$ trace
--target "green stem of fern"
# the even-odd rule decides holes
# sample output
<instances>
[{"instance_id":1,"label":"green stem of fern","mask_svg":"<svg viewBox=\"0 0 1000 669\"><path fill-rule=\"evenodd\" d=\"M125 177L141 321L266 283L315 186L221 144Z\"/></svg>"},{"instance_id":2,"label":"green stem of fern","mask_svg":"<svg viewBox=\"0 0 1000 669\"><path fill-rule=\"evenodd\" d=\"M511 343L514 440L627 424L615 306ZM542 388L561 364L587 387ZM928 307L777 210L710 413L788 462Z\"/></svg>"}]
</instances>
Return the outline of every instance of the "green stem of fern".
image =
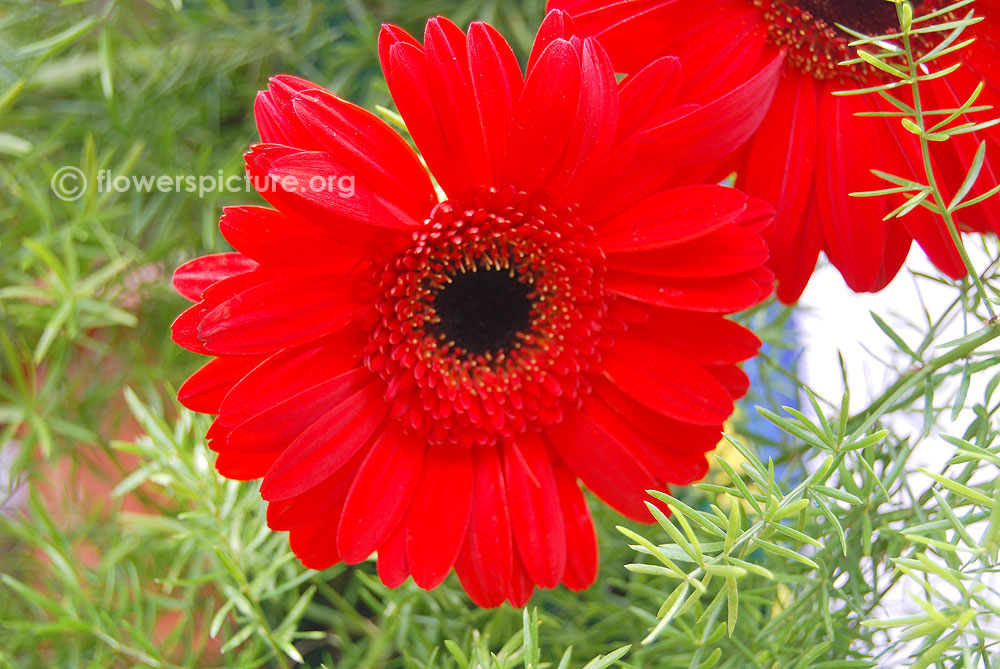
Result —
<instances>
[{"instance_id":1,"label":"green stem of fern","mask_svg":"<svg viewBox=\"0 0 1000 669\"><path fill-rule=\"evenodd\" d=\"M951 212L943 196L932 168L926 122L921 99L917 68L910 40L912 25L901 25L902 39L914 103L914 120L921 132L918 136L926 179L940 208L942 218L968 273L972 278L988 313L990 322L995 322L996 317L984 285L967 252ZM906 0L894 0L899 4L911 4Z\"/></svg>"}]
</instances>

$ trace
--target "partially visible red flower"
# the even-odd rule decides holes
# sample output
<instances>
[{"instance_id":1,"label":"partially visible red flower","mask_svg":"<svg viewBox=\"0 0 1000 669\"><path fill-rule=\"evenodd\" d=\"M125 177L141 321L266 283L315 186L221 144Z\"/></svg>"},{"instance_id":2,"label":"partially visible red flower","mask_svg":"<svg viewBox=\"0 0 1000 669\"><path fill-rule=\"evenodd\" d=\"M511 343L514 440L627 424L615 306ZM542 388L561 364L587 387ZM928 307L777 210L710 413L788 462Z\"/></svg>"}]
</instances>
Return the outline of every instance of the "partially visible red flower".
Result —
<instances>
[{"instance_id":1,"label":"partially visible red flower","mask_svg":"<svg viewBox=\"0 0 1000 669\"><path fill-rule=\"evenodd\" d=\"M942 221L921 207L898 220L882 221L884 216L906 201L899 195L859 199L847 193L885 189L890 185L870 173L871 168L923 181L923 167L916 139L894 118L862 118L857 113L895 109L876 95L834 97L832 91L886 84L886 75L865 64L848 68L836 64L855 56L849 35L836 27L836 23L873 36L898 31L894 4L885 0L550 0L549 5L571 12L583 33L598 36L622 72L634 72L667 53L680 58L685 74L680 99L697 102L779 54L783 64L782 80L757 134L743 150L722 163L720 174L736 169L738 188L776 204L778 215L766 234L779 297L786 304L797 300L809 280L821 249L839 270L850 288L859 292L880 290L898 273L914 238L940 270L954 279L964 276L966 270ZM961 38L976 37L974 45L957 53L964 66L958 72L922 84L924 103L938 109L958 108L981 79L988 85L979 103L1000 108L1000 42L994 17L998 0L979 0L971 6L987 19L966 32ZM949 198L959 188L981 139L989 139L993 152L999 147L1000 131L995 127L983 133L962 135L932 150ZM987 232L1000 230L1000 206L990 201L958 213L965 231ZM999 180L988 162L972 195L983 192ZM917 16L950 4L941 0L915 1ZM916 45L921 54L931 48L930 38ZM934 21L944 22L956 16L946 13ZM907 90L893 91L905 98Z\"/></svg>"},{"instance_id":2,"label":"partially visible red flower","mask_svg":"<svg viewBox=\"0 0 1000 669\"><path fill-rule=\"evenodd\" d=\"M258 96L256 113L262 141L246 155L248 172L272 207L228 207L219 227L237 251L190 260L175 273L176 290L196 303L173 324L174 341L192 351L215 357L180 388L179 400L191 410L219 414L208 434L220 474L237 479L261 478L270 528L289 531L292 550L311 569L361 561L377 550L379 576L391 588L411 577L422 588L435 588L453 567L467 592L480 606L523 605L536 587L586 588L596 577L598 546L578 478L604 501L631 518L648 521L645 490L689 483L706 473L706 456L748 382L737 364L757 353L758 339L722 315L759 303L773 284L760 231L771 209L733 189L711 184L664 188L665 174L635 160L647 132L675 139L679 156L717 158L747 138L698 134L698 117L738 126L744 110L772 92L766 81L744 86L709 105L675 105L677 62L662 61L621 83L598 41L576 37L566 15L553 11L542 24L524 77L508 44L488 25L473 22L467 34L443 18L429 20L423 45L395 26L384 26L380 38L381 61L396 105L446 199L440 202L430 175L406 141L375 116L302 79L280 75Z\"/></svg>"}]
</instances>

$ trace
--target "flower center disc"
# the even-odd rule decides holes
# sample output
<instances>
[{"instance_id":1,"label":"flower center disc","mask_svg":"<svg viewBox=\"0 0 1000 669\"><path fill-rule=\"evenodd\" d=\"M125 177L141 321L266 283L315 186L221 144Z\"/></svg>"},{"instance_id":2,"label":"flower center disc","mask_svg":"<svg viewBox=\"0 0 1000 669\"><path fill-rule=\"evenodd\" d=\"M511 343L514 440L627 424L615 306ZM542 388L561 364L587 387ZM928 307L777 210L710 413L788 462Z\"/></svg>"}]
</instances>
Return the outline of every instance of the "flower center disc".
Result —
<instances>
[{"instance_id":1,"label":"flower center disc","mask_svg":"<svg viewBox=\"0 0 1000 669\"><path fill-rule=\"evenodd\" d=\"M455 346L473 355L489 353L494 355L512 346L519 336L530 330L534 302L531 297L533 287L512 269L493 267L476 267L453 276L447 284L433 295L433 306L439 320L428 329L433 333L437 333L440 339L454 342Z\"/></svg>"},{"instance_id":2,"label":"flower center disc","mask_svg":"<svg viewBox=\"0 0 1000 669\"><path fill-rule=\"evenodd\" d=\"M487 444L559 420L565 407L579 405L581 395L590 391L584 374L599 357L601 323L607 312L603 290L604 256L593 243L593 230L582 224L570 209L554 211L513 188L501 191L489 189L459 200L441 202L414 236L410 247L389 264L381 276L378 320L366 353L365 364L387 381L393 416L407 428L434 443Z\"/></svg>"},{"instance_id":3,"label":"flower center disc","mask_svg":"<svg viewBox=\"0 0 1000 669\"><path fill-rule=\"evenodd\" d=\"M854 30L870 35L883 34L887 32L894 32L898 25L895 5L885 0L792 0L789 4L834 28L838 24L847 26ZM914 4L919 7L921 1L917 0Z\"/></svg>"},{"instance_id":4,"label":"flower center disc","mask_svg":"<svg viewBox=\"0 0 1000 669\"><path fill-rule=\"evenodd\" d=\"M872 77L883 78L887 75L865 64L859 64L848 67L837 64L856 57L856 53L848 44L857 38L837 27L838 24L863 34L873 36L898 32L898 21L894 4L885 0L750 0L754 5L760 8L768 25L768 41L787 50L786 62L800 71L817 79L852 79L864 82ZM941 0L912 0L915 11L922 9L934 10L941 5ZM914 47L919 51L924 40L918 35L914 37Z\"/></svg>"}]
</instances>

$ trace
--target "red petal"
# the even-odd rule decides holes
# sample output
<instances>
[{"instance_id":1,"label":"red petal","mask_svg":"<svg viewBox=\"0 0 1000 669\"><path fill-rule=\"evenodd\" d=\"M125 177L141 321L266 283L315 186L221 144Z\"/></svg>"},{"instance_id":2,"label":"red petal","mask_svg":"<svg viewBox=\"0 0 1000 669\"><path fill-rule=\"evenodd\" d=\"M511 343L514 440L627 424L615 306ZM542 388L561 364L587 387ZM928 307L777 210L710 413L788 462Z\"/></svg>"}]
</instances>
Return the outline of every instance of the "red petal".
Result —
<instances>
[{"instance_id":1,"label":"red petal","mask_svg":"<svg viewBox=\"0 0 1000 669\"><path fill-rule=\"evenodd\" d=\"M220 223L220 230L228 242L242 253L265 266L295 270L304 266L323 266L329 272L346 273L355 268L363 258L359 248L336 243L325 236L322 230L298 220L293 220L273 209L257 206L235 206L225 208Z\"/></svg>"},{"instance_id":2,"label":"red petal","mask_svg":"<svg viewBox=\"0 0 1000 669\"><path fill-rule=\"evenodd\" d=\"M488 608L499 606L506 598L510 589L513 565L511 523L504 481L498 449L490 447L478 447L473 450L474 463L473 506L467 535L455 564L456 574L471 599L479 605Z\"/></svg>"},{"instance_id":3,"label":"red petal","mask_svg":"<svg viewBox=\"0 0 1000 669\"><path fill-rule=\"evenodd\" d=\"M305 567L318 570L326 569L341 561L334 535L329 529L336 526L340 519L341 508L339 504L333 509L327 512L309 524L290 531L290 547Z\"/></svg>"},{"instance_id":4,"label":"red petal","mask_svg":"<svg viewBox=\"0 0 1000 669\"><path fill-rule=\"evenodd\" d=\"M856 292L876 290L884 285L888 268L890 279L900 267L883 268L890 229L906 234L898 222L884 223L881 218L890 211L891 201L886 197L857 198L848 196L849 192L882 189L886 183L869 173L870 168L887 169L886 158L893 149L891 137L877 131L882 119L854 117L856 112L877 110L861 96L829 96L831 85L821 88L820 126L826 130L821 134L816 167L816 211L822 223L827 257L840 271L849 287ZM908 178L912 174L900 174Z\"/></svg>"},{"instance_id":5,"label":"red petal","mask_svg":"<svg viewBox=\"0 0 1000 669\"><path fill-rule=\"evenodd\" d=\"M278 75L270 78L267 91L258 92L255 105L255 117L262 142L276 143L307 150L319 149L319 145L308 128L303 127L295 115L291 99L298 91L321 88L316 84L301 78L290 75Z\"/></svg>"},{"instance_id":6,"label":"red petal","mask_svg":"<svg viewBox=\"0 0 1000 669\"><path fill-rule=\"evenodd\" d=\"M271 356L236 384L221 405L221 419L226 426L235 427L252 417L289 398L354 368L361 357L368 336L358 328L347 327L328 337L298 348L285 349Z\"/></svg>"},{"instance_id":7,"label":"red petal","mask_svg":"<svg viewBox=\"0 0 1000 669\"><path fill-rule=\"evenodd\" d=\"M598 549L595 531L588 505L575 477L560 461L553 465L566 531L567 557L566 567L563 577L564 584L572 590L579 591L587 588L595 582L598 570Z\"/></svg>"},{"instance_id":8,"label":"red petal","mask_svg":"<svg viewBox=\"0 0 1000 669\"><path fill-rule=\"evenodd\" d=\"M424 443L403 434L397 423L393 420L375 443L361 466L348 495L337 534L337 541L343 560L349 564L361 562L382 544L404 515L419 481L422 462L426 448Z\"/></svg>"},{"instance_id":9,"label":"red petal","mask_svg":"<svg viewBox=\"0 0 1000 669\"><path fill-rule=\"evenodd\" d=\"M620 101L621 115L618 126L618 138L623 139L643 129L654 119L667 112L675 106L681 83L681 66L679 58L668 56L655 60L635 74L624 79L620 86Z\"/></svg>"},{"instance_id":10,"label":"red petal","mask_svg":"<svg viewBox=\"0 0 1000 669\"><path fill-rule=\"evenodd\" d=\"M618 335L616 339L616 346L608 351L603 362L605 375L632 397L652 409L680 420L703 425L722 424L733 411L732 399L716 379L703 368L653 343L628 335Z\"/></svg>"},{"instance_id":11,"label":"red petal","mask_svg":"<svg viewBox=\"0 0 1000 669\"><path fill-rule=\"evenodd\" d=\"M645 308L646 318L641 322L628 325L629 329L644 339L657 342L681 356L700 363L732 363L745 360L757 354L761 344L760 340L748 329L720 315L665 309ZM612 316L621 313L621 306L633 303L619 301L612 306Z\"/></svg>"},{"instance_id":12,"label":"red petal","mask_svg":"<svg viewBox=\"0 0 1000 669\"><path fill-rule=\"evenodd\" d=\"M467 531L471 513L473 489L473 460L470 449L448 445L431 445L425 457L424 469L408 515L406 544L408 561L414 581L424 589L434 588L443 581L454 564Z\"/></svg>"},{"instance_id":13,"label":"red petal","mask_svg":"<svg viewBox=\"0 0 1000 669\"><path fill-rule=\"evenodd\" d=\"M173 285L176 291L184 297L194 302L201 300L203 291L209 286L220 280L256 269L257 263L239 253L221 253L196 258L183 264L175 270L173 277Z\"/></svg>"},{"instance_id":14,"label":"red petal","mask_svg":"<svg viewBox=\"0 0 1000 669\"><path fill-rule=\"evenodd\" d=\"M216 452L223 450L228 435L231 429L221 423L218 417L211 423L205 435L208 442L209 447Z\"/></svg>"},{"instance_id":15,"label":"red petal","mask_svg":"<svg viewBox=\"0 0 1000 669\"><path fill-rule=\"evenodd\" d=\"M352 280L345 275L323 274L288 276L264 283L242 292L208 312L201 321L198 334L210 351L229 355L271 352L317 339L346 325L365 304L354 298Z\"/></svg>"},{"instance_id":16,"label":"red petal","mask_svg":"<svg viewBox=\"0 0 1000 669\"><path fill-rule=\"evenodd\" d=\"M518 551L514 551L512 555L513 559L512 577L507 599L515 608L521 608L525 606L533 593L535 586L522 561Z\"/></svg>"},{"instance_id":17,"label":"red petal","mask_svg":"<svg viewBox=\"0 0 1000 669\"><path fill-rule=\"evenodd\" d=\"M442 127L447 129L445 136L451 160L464 169L455 171L455 175L461 177L461 181L450 185L450 194L457 195L477 187L493 185L486 141L470 76L466 35L454 24L441 16L427 21L424 38L428 81L432 104Z\"/></svg>"},{"instance_id":18,"label":"red petal","mask_svg":"<svg viewBox=\"0 0 1000 669\"><path fill-rule=\"evenodd\" d=\"M398 133L375 115L324 90L311 90L298 95L292 100L297 116L324 148L376 191L395 203L414 220L423 220L437 200L430 177L412 148Z\"/></svg>"},{"instance_id":19,"label":"red petal","mask_svg":"<svg viewBox=\"0 0 1000 669\"><path fill-rule=\"evenodd\" d=\"M628 517L641 522L650 522L651 518L645 504L647 489L654 489L660 484L639 461L617 440L583 411L568 412L563 422L547 427L546 437L572 472L593 492L612 507Z\"/></svg>"},{"instance_id":20,"label":"red petal","mask_svg":"<svg viewBox=\"0 0 1000 669\"><path fill-rule=\"evenodd\" d=\"M941 219L921 206L899 219L937 268L953 279L958 279L966 275L967 271L955 245ZM948 200L964 180L975 154L984 138L984 133L957 134L945 142L932 142L930 149L936 178ZM901 161L898 172L922 175L924 171L922 156L917 143L909 132L901 132L895 125L885 124L898 145ZM997 203L992 198L958 214L960 229L972 227L987 232L1000 223L1000 218L996 217ZM931 80L927 88L937 102L939 110L960 107L967 96L958 97L951 85L961 79L948 77ZM977 196L997 182L988 158L980 168L979 178L966 199ZM973 122L969 115L962 115L956 122ZM977 104L989 103L990 92L985 90L987 99L978 99ZM979 83L970 81L969 90ZM987 147L987 158L993 155ZM985 215L987 221L978 220ZM996 131L988 128L987 133Z\"/></svg>"},{"instance_id":21,"label":"red petal","mask_svg":"<svg viewBox=\"0 0 1000 669\"><path fill-rule=\"evenodd\" d=\"M688 6L693 20L700 24L693 31L675 26L670 29L670 43L664 52L680 56L683 62L684 79L682 98L701 102L717 98L744 83L778 52L773 46L766 51L768 27L761 10L745 2L730 4L726 11L711 17L712 9L720 9L717 1L714 8ZM673 3L677 11L684 11L679 4Z\"/></svg>"},{"instance_id":22,"label":"red petal","mask_svg":"<svg viewBox=\"0 0 1000 669\"><path fill-rule=\"evenodd\" d=\"M744 371L735 365L706 365L705 369L718 379L720 383L724 386L734 400L739 399L745 396L749 388L750 382L749 378Z\"/></svg>"},{"instance_id":23,"label":"red petal","mask_svg":"<svg viewBox=\"0 0 1000 669\"><path fill-rule=\"evenodd\" d=\"M244 453L230 450L219 453L216 459L215 466L219 474L226 478L235 480L248 481L263 477L279 455L279 452L261 453Z\"/></svg>"},{"instance_id":24,"label":"red petal","mask_svg":"<svg viewBox=\"0 0 1000 669\"><path fill-rule=\"evenodd\" d=\"M667 434L676 444L683 444L690 448L697 448L703 451L712 450L721 438L721 425L707 426L696 425L671 418L645 406L627 394L621 389L606 379L597 378L594 384L595 392L607 404L626 422L649 438L660 440Z\"/></svg>"},{"instance_id":25,"label":"red petal","mask_svg":"<svg viewBox=\"0 0 1000 669\"><path fill-rule=\"evenodd\" d=\"M578 203L580 213L600 231L606 219L622 215L634 207L641 216L644 201L648 198L654 198L669 183L673 185L677 178L677 170L665 165L661 155L648 155L639 151L639 146L635 138L627 138L610 153L590 179L578 183L564 198ZM650 203L645 217L656 217L656 202Z\"/></svg>"},{"instance_id":26,"label":"red petal","mask_svg":"<svg viewBox=\"0 0 1000 669\"><path fill-rule=\"evenodd\" d=\"M627 449L657 479L675 484L686 485L703 477L709 468L701 444L687 444L666 433L657 438L647 438L631 427L606 404L600 400L591 397L584 401L584 409L590 417Z\"/></svg>"},{"instance_id":27,"label":"red petal","mask_svg":"<svg viewBox=\"0 0 1000 669\"><path fill-rule=\"evenodd\" d=\"M608 50L620 71L633 72L663 53L677 53L673 48L679 37L693 33L697 34L706 28L721 23L728 29L731 41L742 32L737 24L733 26L732 17L749 8L746 0L711 1L695 0L626 0L621 2L605 0L550 0L547 7L564 9L573 15L583 34L597 35ZM708 46L721 51L729 46L728 41L720 44L712 43ZM692 77L698 76L699 72L693 72Z\"/></svg>"},{"instance_id":28,"label":"red petal","mask_svg":"<svg viewBox=\"0 0 1000 669\"><path fill-rule=\"evenodd\" d=\"M357 177L351 168L326 151L300 151L277 145L257 144L245 156L248 173L255 188L272 206L309 224L320 226L332 239L347 245L368 246L378 234L388 231L413 228L418 222L384 194L373 189L371 184Z\"/></svg>"},{"instance_id":29,"label":"red petal","mask_svg":"<svg viewBox=\"0 0 1000 669\"><path fill-rule=\"evenodd\" d=\"M600 225L598 232L598 240L603 249L608 253L645 251L667 247L699 238L726 225L735 223L746 208L747 196L735 189L714 185L700 185L683 187L661 192L644 200L627 211Z\"/></svg>"},{"instance_id":30,"label":"red petal","mask_svg":"<svg viewBox=\"0 0 1000 669\"><path fill-rule=\"evenodd\" d=\"M760 266L768 259L768 249L762 238L757 234L737 225L729 225L690 242L654 251L621 254L615 253L609 259L609 267L650 275L672 277L717 277L738 274Z\"/></svg>"},{"instance_id":31,"label":"red petal","mask_svg":"<svg viewBox=\"0 0 1000 669\"><path fill-rule=\"evenodd\" d=\"M535 68L546 48L555 40L568 40L577 32L572 19L567 13L560 11L551 11L546 14L541 24L534 40L528 61L527 69L529 73Z\"/></svg>"},{"instance_id":32,"label":"red petal","mask_svg":"<svg viewBox=\"0 0 1000 669\"><path fill-rule=\"evenodd\" d=\"M264 360L264 356L234 356L217 358L207 363L185 381L178 391L178 401L189 410L211 414L218 413L225 396L238 381Z\"/></svg>"},{"instance_id":33,"label":"red petal","mask_svg":"<svg viewBox=\"0 0 1000 669\"><path fill-rule=\"evenodd\" d=\"M740 178L748 192L780 205L777 216L765 235L772 254L768 264L774 271L778 280L778 298L788 305L799 298L815 267L822 240L821 230L818 218L809 209L817 147L817 92L814 79L810 76L789 71L782 77L770 111L751 143L746 166L740 169Z\"/></svg>"},{"instance_id":34,"label":"red petal","mask_svg":"<svg viewBox=\"0 0 1000 669\"><path fill-rule=\"evenodd\" d=\"M215 282L205 288L202 293L202 300L207 308L213 308L237 294L261 284L279 277L280 275L259 265L257 269L230 276Z\"/></svg>"},{"instance_id":35,"label":"red petal","mask_svg":"<svg viewBox=\"0 0 1000 669\"><path fill-rule=\"evenodd\" d=\"M577 52L568 41L559 39L549 44L526 79L523 91L515 109L504 166L502 181L532 192L549 174L565 152L573 127L580 95L580 60Z\"/></svg>"},{"instance_id":36,"label":"red petal","mask_svg":"<svg viewBox=\"0 0 1000 669\"><path fill-rule=\"evenodd\" d=\"M518 62L509 45L493 27L481 22L472 22L468 34L468 56L475 98L490 158L493 178L498 179L506 151L508 134L514 107L523 90L523 79Z\"/></svg>"},{"instance_id":37,"label":"red petal","mask_svg":"<svg viewBox=\"0 0 1000 669\"><path fill-rule=\"evenodd\" d=\"M552 465L545 444L535 435L522 435L516 445L507 442L504 447L504 468L514 537L526 569L535 583L542 588L554 588L562 578L566 562L565 530Z\"/></svg>"},{"instance_id":38,"label":"red petal","mask_svg":"<svg viewBox=\"0 0 1000 669\"><path fill-rule=\"evenodd\" d=\"M262 141L290 145L294 145L295 141L288 130L279 110L275 105L267 91L259 91L255 99L254 112L257 128Z\"/></svg>"},{"instance_id":39,"label":"red petal","mask_svg":"<svg viewBox=\"0 0 1000 669\"><path fill-rule=\"evenodd\" d=\"M445 191L453 195L460 194L463 181L461 171L466 166L451 162L448 138L437 115L432 99L425 54L419 45L406 41L398 41L397 34L384 26L380 35L380 50L382 66L391 95L412 137L431 172Z\"/></svg>"},{"instance_id":40,"label":"red petal","mask_svg":"<svg viewBox=\"0 0 1000 669\"><path fill-rule=\"evenodd\" d=\"M204 343L198 336L198 327L206 310L204 301L191 306L180 314L171 325L171 338L175 343L189 351L203 355L213 355L205 348Z\"/></svg>"},{"instance_id":41,"label":"red petal","mask_svg":"<svg viewBox=\"0 0 1000 669\"><path fill-rule=\"evenodd\" d=\"M407 519L405 515L383 544L378 550L377 563L377 572L383 584L390 588L395 588L402 584L410 575L406 551L406 535Z\"/></svg>"},{"instance_id":42,"label":"red petal","mask_svg":"<svg viewBox=\"0 0 1000 669\"><path fill-rule=\"evenodd\" d=\"M605 51L593 38L583 40L580 62L580 100L565 154L545 186L545 190L553 195L554 203L562 202L559 195L572 189L571 184L586 180L588 176L599 170L602 162L610 151L615 140L619 113L618 87L614 69Z\"/></svg>"},{"instance_id":43,"label":"red petal","mask_svg":"<svg viewBox=\"0 0 1000 669\"><path fill-rule=\"evenodd\" d=\"M247 290L274 278L274 274L259 268L234 274L210 283L200 290L202 300L181 313L171 326L173 340L179 345L191 351L205 355L214 354L207 349L199 335L201 321L207 313L237 293Z\"/></svg>"},{"instance_id":44,"label":"red petal","mask_svg":"<svg viewBox=\"0 0 1000 669\"><path fill-rule=\"evenodd\" d=\"M761 277L750 272L730 277L699 279L676 278L656 278L614 270L609 273L604 287L610 292L655 306L684 310L721 313L731 313L748 308L764 300L770 292L769 287L761 282Z\"/></svg>"},{"instance_id":45,"label":"red petal","mask_svg":"<svg viewBox=\"0 0 1000 669\"><path fill-rule=\"evenodd\" d=\"M247 452L273 451L285 448L333 408L355 395L371 382L372 376L367 369L359 367L329 379L267 408L233 428L226 440L226 447Z\"/></svg>"},{"instance_id":46,"label":"red petal","mask_svg":"<svg viewBox=\"0 0 1000 669\"><path fill-rule=\"evenodd\" d=\"M290 444L266 475L260 489L261 495L265 500L272 501L286 499L300 494L314 486L342 466L375 435L387 412L383 399L384 385L376 382L339 404L311 426Z\"/></svg>"},{"instance_id":47,"label":"red petal","mask_svg":"<svg viewBox=\"0 0 1000 669\"><path fill-rule=\"evenodd\" d=\"M784 53L778 53L754 75L744 83L719 98L644 132L643 136L659 154L669 156L674 163L704 162L721 158L736 150L752 136L765 116L776 88L784 63Z\"/></svg>"},{"instance_id":48,"label":"red petal","mask_svg":"<svg viewBox=\"0 0 1000 669\"><path fill-rule=\"evenodd\" d=\"M759 233L771 225L775 218L776 214L774 206L771 203L759 198L749 198L747 205L747 209L741 216L737 223L742 227L752 232Z\"/></svg>"},{"instance_id":49,"label":"red petal","mask_svg":"<svg viewBox=\"0 0 1000 669\"><path fill-rule=\"evenodd\" d=\"M378 39L378 49L380 62L383 70L387 69L390 59L391 47L398 43L404 43L413 46L422 51L423 47L417 40L403 29L397 26L390 24L382 24Z\"/></svg>"},{"instance_id":50,"label":"red petal","mask_svg":"<svg viewBox=\"0 0 1000 669\"><path fill-rule=\"evenodd\" d=\"M300 495L287 499L268 503L267 512L267 524L272 530L285 531L304 526L316 518L316 516L343 505L358 470L367 453L362 449L347 463L323 481Z\"/></svg>"}]
</instances>

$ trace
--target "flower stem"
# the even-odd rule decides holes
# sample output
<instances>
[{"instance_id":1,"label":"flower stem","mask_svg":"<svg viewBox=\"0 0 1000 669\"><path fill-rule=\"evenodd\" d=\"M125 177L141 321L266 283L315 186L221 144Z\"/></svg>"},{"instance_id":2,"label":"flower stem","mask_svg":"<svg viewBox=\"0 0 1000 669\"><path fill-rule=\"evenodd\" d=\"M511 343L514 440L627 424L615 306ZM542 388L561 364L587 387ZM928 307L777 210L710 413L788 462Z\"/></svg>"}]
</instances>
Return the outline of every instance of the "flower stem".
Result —
<instances>
[{"instance_id":1,"label":"flower stem","mask_svg":"<svg viewBox=\"0 0 1000 669\"><path fill-rule=\"evenodd\" d=\"M997 319L991 304L988 295L979 275L967 253L951 212L943 197L932 167L926 123L921 101L917 68L910 40L912 26L904 23L900 26L914 103L914 119L921 132L918 136L926 179L941 210L941 215L951 238L968 272L975 284L988 313L991 323ZM895 0L901 4L909 4L908 0Z\"/></svg>"}]
</instances>

